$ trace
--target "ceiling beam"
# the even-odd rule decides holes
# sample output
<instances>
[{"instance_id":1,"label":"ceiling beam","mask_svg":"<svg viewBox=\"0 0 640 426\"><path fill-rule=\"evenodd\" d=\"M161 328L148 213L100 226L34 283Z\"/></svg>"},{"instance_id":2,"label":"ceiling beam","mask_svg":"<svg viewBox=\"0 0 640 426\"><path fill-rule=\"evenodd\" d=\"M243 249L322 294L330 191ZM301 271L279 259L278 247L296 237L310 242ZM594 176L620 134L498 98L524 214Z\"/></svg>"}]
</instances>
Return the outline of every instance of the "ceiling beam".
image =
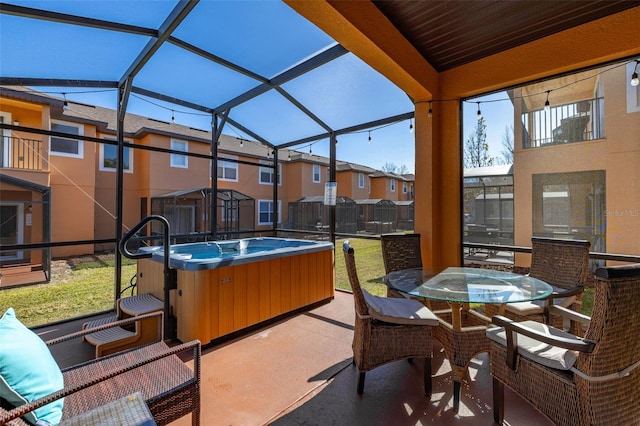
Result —
<instances>
[{"instance_id":1,"label":"ceiling beam","mask_svg":"<svg viewBox=\"0 0 640 426\"><path fill-rule=\"evenodd\" d=\"M157 36L148 42L120 79L118 86L121 86L126 79L134 78L155 53L171 35L171 34L189 14L200 0L181 0L172 11L159 28Z\"/></svg>"},{"instance_id":2,"label":"ceiling beam","mask_svg":"<svg viewBox=\"0 0 640 426\"><path fill-rule=\"evenodd\" d=\"M32 8L4 3L0 3L0 13L3 14L60 23L76 25L94 28L121 32L152 37L158 37L158 31L154 29L120 23L85 17Z\"/></svg>"}]
</instances>

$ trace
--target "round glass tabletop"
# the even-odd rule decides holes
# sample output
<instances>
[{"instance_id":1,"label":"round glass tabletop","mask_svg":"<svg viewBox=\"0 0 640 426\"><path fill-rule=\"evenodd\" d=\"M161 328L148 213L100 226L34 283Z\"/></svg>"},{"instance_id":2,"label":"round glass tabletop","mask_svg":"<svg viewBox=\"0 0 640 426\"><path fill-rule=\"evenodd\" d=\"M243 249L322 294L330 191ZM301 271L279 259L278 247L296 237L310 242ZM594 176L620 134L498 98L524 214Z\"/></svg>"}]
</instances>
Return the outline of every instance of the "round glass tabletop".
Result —
<instances>
[{"instance_id":1,"label":"round glass tabletop","mask_svg":"<svg viewBox=\"0 0 640 426\"><path fill-rule=\"evenodd\" d=\"M509 272L478 268L456 267L450 267L434 276L429 274L421 268L402 270L389 273L385 276L384 281L389 287L412 296L452 302L468 303L493 303L497 304L519 302L541 299L548 297L552 292L552 287L544 281L534 278Z\"/></svg>"}]
</instances>

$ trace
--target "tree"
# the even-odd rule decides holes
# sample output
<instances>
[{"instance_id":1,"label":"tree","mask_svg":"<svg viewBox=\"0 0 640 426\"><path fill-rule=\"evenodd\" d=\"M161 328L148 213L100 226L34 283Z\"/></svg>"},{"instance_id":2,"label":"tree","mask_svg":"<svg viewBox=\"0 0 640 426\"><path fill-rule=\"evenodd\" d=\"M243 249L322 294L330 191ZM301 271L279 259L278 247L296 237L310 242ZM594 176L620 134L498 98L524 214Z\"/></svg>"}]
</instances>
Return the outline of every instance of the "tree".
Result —
<instances>
[{"instance_id":1,"label":"tree","mask_svg":"<svg viewBox=\"0 0 640 426\"><path fill-rule=\"evenodd\" d=\"M503 149L501 152L502 157L497 161L501 164L513 164L514 140L514 130L513 125L506 125L504 132L502 136L502 145Z\"/></svg>"},{"instance_id":2,"label":"tree","mask_svg":"<svg viewBox=\"0 0 640 426\"><path fill-rule=\"evenodd\" d=\"M489 147L486 141L486 125L484 117L480 117L473 132L469 136L464 145L463 159L465 168L472 168L490 166L494 163L494 158L489 155Z\"/></svg>"},{"instance_id":3,"label":"tree","mask_svg":"<svg viewBox=\"0 0 640 426\"><path fill-rule=\"evenodd\" d=\"M409 172L409 171L406 165L396 166L394 163L388 162L382 166L381 170L388 173L393 173L401 175L406 174Z\"/></svg>"}]
</instances>

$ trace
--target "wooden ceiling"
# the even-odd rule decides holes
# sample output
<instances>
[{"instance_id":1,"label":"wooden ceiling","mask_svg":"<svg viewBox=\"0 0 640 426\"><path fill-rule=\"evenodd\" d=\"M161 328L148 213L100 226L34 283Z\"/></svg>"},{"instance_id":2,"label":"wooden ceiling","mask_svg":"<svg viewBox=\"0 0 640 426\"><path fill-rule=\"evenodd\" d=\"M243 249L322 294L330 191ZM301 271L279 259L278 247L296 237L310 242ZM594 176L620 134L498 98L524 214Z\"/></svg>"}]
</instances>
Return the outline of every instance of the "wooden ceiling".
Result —
<instances>
[{"instance_id":1,"label":"wooden ceiling","mask_svg":"<svg viewBox=\"0 0 640 426\"><path fill-rule=\"evenodd\" d=\"M631 8L640 6L640 0L558 0L554 1L532 0L374 0L374 4L435 69L440 72L489 56L570 28Z\"/></svg>"}]
</instances>

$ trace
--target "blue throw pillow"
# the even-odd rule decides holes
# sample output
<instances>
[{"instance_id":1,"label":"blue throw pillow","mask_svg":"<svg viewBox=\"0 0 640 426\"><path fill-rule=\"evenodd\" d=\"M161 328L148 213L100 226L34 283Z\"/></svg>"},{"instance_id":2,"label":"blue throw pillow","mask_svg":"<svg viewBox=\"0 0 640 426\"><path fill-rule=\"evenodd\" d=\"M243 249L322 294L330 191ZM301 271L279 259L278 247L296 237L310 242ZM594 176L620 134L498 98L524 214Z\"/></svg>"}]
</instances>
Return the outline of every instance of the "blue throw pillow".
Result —
<instances>
[{"instance_id":1,"label":"blue throw pillow","mask_svg":"<svg viewBox=\"0 0 640 426\"><path fill-rule=\"evenodd\" d=\"M50 351L42 339L22 324L16 317L13 308L9 308L0 319L0 396L16 407L38 399L63 388L64 383L62 374ZM58 424L62 416L63 399L61 399L36 410L24 417L33 424L44 421L51 424Z\"/></svg>"}]
</instances>

